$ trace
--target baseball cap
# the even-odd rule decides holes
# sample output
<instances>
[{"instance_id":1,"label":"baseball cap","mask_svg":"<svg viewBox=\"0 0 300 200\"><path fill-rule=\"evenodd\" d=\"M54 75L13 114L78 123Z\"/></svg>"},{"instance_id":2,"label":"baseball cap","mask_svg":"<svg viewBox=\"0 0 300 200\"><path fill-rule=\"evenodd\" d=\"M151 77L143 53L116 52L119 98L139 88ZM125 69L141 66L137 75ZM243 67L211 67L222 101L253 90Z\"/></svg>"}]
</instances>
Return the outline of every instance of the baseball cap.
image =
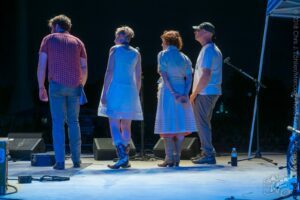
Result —
<instances>
[{"instance_id":1,"label":"baseball cap","mask_svg":"<svg viewBox=\"0 0 300 200\"><path fill-rule=\"evenodd\" d=\"M192 28L196 30L203 29L207 31L212 33L214 36L215 32L215 27L212 23L208 22L204 22L202 23L197 26L192 26Z\"/></svg>"}]
</instances>

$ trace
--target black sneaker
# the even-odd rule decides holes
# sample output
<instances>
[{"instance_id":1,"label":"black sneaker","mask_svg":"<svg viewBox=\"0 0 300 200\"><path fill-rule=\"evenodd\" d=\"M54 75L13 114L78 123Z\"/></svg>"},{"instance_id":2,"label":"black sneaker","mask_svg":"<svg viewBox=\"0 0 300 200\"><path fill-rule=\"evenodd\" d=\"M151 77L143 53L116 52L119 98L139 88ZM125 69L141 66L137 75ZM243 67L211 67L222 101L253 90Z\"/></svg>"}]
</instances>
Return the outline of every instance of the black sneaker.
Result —
<instances>
[{"instance_id":1,"label":"black sneaker","mask_svg":"<svg viewBox=\"0 0 300 200\"><path fill-rule=\"evenodd\" d=\"M79 162L73 162L73 168L80 168L81 166L81 161L77 161Z\"/></svg>"},{"instance_id":2,"label":"black sneaker","mask_svg":"<svg viewBox=\"0 0 300 200\"><path fill-rule=\"evenodd\" d=\"M77 162L73 164L73 168L80 168L81 166L82 165L78 162Z\"/></svg>"},{"instance_id":3,"label":"black sneaker","mask_svg":"<svg viewBox=\"0 0 300 200\"><path fill-rule=\"evenodd\" d=\"M214 156L204 156L196 160L191 161L195 164L216 164L216 160Z\"/></svg>"},{"instance_id":4,"label":"black sneaker","mask_svg":"<svg viewBox=\"0 0 300 200\"><path fill-rule=\"evenodd\" d=\"M53 165L53 169L58 170L64 170L65 168L65 163L63 162L56 162L54 166Z\"/></svg>"}]
</instances>

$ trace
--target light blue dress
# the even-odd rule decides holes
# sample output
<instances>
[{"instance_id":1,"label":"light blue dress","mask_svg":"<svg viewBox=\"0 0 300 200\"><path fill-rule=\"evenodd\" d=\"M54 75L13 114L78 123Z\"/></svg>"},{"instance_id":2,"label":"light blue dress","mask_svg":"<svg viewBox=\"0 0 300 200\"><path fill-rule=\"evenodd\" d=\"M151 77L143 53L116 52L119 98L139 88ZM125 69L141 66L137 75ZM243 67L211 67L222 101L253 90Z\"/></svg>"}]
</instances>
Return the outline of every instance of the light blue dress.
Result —
<instances>
[{"instance_id":1,"label":"light blue dress","mask_svg":"<svg viewBox=\"0 0 300 200\"><path fill-rule=\"evenodd\" d=\"M190 102L182 103L176 101L174 97L161 78L158 89L158 101L155 124L155 128L154 132L157 134L164 134L185 133L196 132L197 130L193 111L192 106ZM169 45L166 50L162 51L158 54L158 72L166 72L170 83L175 92L184 95L185 91L185 77L192 74L192 66L190 59L186 55L181 52L174 46Z\"/></svg>"},{"instance_id":2,"label":"light blue dress","mask_svg":"<svg viewBox=\"0 0 300 200\"><path fill-rule=\"evenodd\" d=\"M139 54L137 50L129 46L119 45L113 46L115 53L115 58L114 62L113 75L111 83L107 91L107 101L106 105L102 105L101 100L98 109L98 116L102 116L112 118L120 119L139 120L143 120L143 115L140 101L139 92L137 88L135 77L136 65L138 61L138 54ZM102 98L103 90L101 96Z\"/></svg>"}]
</instances>

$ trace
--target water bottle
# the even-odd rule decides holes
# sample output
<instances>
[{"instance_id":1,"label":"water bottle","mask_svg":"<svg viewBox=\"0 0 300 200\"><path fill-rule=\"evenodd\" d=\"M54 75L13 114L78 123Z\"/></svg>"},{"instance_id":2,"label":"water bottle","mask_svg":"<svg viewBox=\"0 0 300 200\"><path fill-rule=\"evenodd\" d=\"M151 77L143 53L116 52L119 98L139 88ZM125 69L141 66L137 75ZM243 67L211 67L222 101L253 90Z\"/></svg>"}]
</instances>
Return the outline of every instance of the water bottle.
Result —
<instances>
[{"instance_id":1,"label":"water bottle","mask_svg":"<svg viewBox=\"0 0 300 200\"><path fill-rule=\"evenodd\" d=\"M237 166L237 153L236 148L232 148L231 157L231 166Z\"/></svg>"}]
</instances>

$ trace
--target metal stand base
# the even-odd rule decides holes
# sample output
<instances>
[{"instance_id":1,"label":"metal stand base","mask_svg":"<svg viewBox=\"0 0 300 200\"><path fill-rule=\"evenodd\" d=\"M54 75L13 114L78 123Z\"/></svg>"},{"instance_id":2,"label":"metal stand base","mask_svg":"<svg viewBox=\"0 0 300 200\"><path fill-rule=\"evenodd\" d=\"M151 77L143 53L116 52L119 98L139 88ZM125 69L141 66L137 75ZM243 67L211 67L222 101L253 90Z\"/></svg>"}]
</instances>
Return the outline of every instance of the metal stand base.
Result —
<instances>
[{"instance_id":1,"label":"metal stand base","mask_svg":"<svg viewBox=\"0 0 300 200\"><path fill-rule=\"evenodd\" d=\"M162 158L157 157L153 155L145 154L144 155L140 154L136 154L135 156L131 157L130 156L130 160L141 161L151 161L162 160Z\"/></svg>"},{"instance_id":2,"label":"metal stand base","mask_svg":"<svg viewBox=\"0 0 300 200\"><path fill-rule=\"evenodd\" d=\"M137 155L131 156L130 156L129 160L132 161L150 161L163 160L163 158L157 157L152 154L148 155L150 154L140 153L135 154ZM118 158L114 158L113 161L113 162L117 162L118 160Z\"/></svg>"},{"instance_id":3,"label":"metal stand base","mask_svg":"<svg viewBox=\"0 0 300 200\"><path fill-rule=\"evenodd\" d=\"M262 155L260 151L257 151L255 154L255 156L250 157L242 159L238 159L237 162L239 162L247 160L249 161L255 159L261 159L272 164L276 166L279 164L275 162L271 159L267 158L263 156ZM228 164L231 164L231 162L228 162Z\"/></svg>"}]
</instances>

